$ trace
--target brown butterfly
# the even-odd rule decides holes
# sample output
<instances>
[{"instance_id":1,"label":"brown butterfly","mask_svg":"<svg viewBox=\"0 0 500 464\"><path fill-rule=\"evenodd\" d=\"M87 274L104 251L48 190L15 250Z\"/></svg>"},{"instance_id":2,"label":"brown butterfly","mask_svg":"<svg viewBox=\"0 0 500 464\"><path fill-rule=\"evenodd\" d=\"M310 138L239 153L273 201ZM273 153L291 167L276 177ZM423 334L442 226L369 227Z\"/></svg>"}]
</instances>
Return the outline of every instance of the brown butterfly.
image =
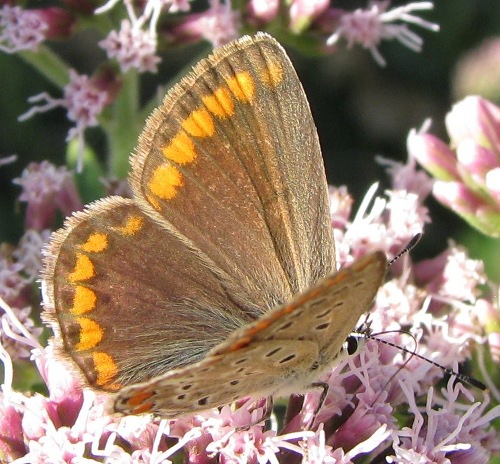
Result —
<instances>
[{"instance_id":1,"label":"brown butterfly","mask_svg":"<svg viewBox=\"0 0 500 464\"><path fill-rule=\"evenodd\" d=\"M76 367L81 379L95 389L115 394L114 410L129 414L149 412L171 418L227 404L242 397L278 395L305 389L333 364L361 315L368 309L385 275L387 263L384 253L375 252L336 272L334 247L326 181L318 137L305 94L290 61L281 46L268 35L260 33L253 37L244 37L221 48L200 63L166 95L162 105L149 117L131 161L133 200L113 196L94 203L67 220L63 229L55 233L45 253L44 289L45 318L55 331L53 340L58 356Z\"/></svg>"}]
</instances>

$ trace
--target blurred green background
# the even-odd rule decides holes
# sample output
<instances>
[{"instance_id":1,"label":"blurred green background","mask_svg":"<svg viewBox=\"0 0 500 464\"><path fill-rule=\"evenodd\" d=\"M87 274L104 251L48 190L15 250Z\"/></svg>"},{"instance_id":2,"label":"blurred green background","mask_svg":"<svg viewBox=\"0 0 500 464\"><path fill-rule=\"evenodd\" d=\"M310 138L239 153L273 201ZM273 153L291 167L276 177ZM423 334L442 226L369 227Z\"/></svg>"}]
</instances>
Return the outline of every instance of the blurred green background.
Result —
<instances>
[{"instance_id":1,"label":"blurred green background","mask_svg":"<svg viewBox=\"0 0 500 464\"><path fill-rule=\"evenodd\" d=\"M289 51L310 102L322 145L329 183L337 185L346 184L358 203L371 183L381 179L382 187L388 186L384 170L374 159L376 155L402 161L406 159L406 137L410 129L419 127L428 116L433 119L432 132L447 141L443 118L457 98L453 92L453 77L459 60L485 40L500 34L500 2L488 0L436 0L434 11L424 12L419 15L442 26L439 34L411 26L425 40L422 53L416 54L395 41L382 43L380 49L388 64L384 69L375 63L369 52L358 47L346 51L342 43L335 55L307 57L293 49ZM50 160L58 166L65 163L65 138L70 125L62 108L37 116L21 124L16 118L28 109L27 97L45 90L58 99L61 93L18 57L0 53L0 107L2 111L0 130L0 156L18 154L18 162L0 168L0 241L16 243L22 232L22 206L15 203L20 189L11 183L30 161ZM432 256L442 251L450 237L469 246L473 257L486 259L490 279L500 281L500 247L497 241L489 239L472 230L449 211L430 200L428 204L433 222L427 228L422 241L415 253L421 256ZM50 43L79 73L91 73L104 56L104 52L95 43L102 38L96 31L77 35L73 40ZM165 83L182 70L183 66L209 50L207 46L196 45L165 53L158 75L146 75L143 79L143 92L145 97L153 95L159 83ZM87 131L87 140L104 159L106 151L104 139L97 128ZM350 9L367 4L363 2L334 3ZM498 82L500 90L500 54L498 60ZM409 2L394 2L394 6Z\"/></svg>"}]
</instances>

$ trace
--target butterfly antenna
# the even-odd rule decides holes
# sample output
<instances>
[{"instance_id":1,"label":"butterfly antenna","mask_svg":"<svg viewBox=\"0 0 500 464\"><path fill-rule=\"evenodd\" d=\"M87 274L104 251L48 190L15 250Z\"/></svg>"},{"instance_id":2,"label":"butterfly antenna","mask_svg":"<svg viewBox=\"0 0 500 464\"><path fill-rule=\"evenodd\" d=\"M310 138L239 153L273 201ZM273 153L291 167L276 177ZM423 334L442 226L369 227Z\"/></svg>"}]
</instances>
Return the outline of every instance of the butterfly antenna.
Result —
<instances>
[{"instance_id":1,"label":"butterfly antenna","mask_svg":"<svg viewBox=\"0 0 500 464\"><path fill-rule=\"evenodd\" d=\"M420 233L418 233L413 236L413 237L403 249L395 256L389 261L388 265L390 266L404 255L409 252L417 245L423 235Z\"/></svg>"},{"instance_id":2,"label":"butterfly antenna","mask_svg":"<svg viewBox=\"0 0 500 464\"><path fill-rule=\"evenodd\" d=\"M487 389L486 385L478 380L449 368L446 367L417 353L416 354L417 341L413 335L404 331L387 331L374 334L365 332L364 334L368 339L372 339L398 349L410 355L410 357L403 364L400 368L404 368L411 359L414 356L423 360L439 368L449 375L464 383L468 384L483 391ZM389 333L403 333L409 335L414 340L415 346L415 350L408 350L408 349L391 342L377 337L380 335L388 334ZM388 383L392 380L397 373L389 379Z\"/></svg>"},{"instance_id":3,"label":"butterfly antenna","mask_svg":"<svg viewBox=\"0 0 500 464\"><path fill-rule=\"evenodd\" d=\"M458 380L484 391L487 387L483 383L478 380L464 374L455 371L429 359L421 355L416 352L417 342L414 336L407 332L397 331L400 333L405 333L413 339L415 343L415 350L409 350L405 348L377 337L370 331L365 330L364 333L365 337L375 340L398 349L413 356L417 357L441 369L449 375L453 376ZM416 233L413 237L403 249L393 258L389 261L388 265L390 266L404 255L413 249L418 243L422 237L422 233ZM411 357L406 360L402 366L403 368L411 359ZM395 332L393 331L389 332L381 332L377 335L382 335L388 333Z\"/></svg>"}]
</instances>

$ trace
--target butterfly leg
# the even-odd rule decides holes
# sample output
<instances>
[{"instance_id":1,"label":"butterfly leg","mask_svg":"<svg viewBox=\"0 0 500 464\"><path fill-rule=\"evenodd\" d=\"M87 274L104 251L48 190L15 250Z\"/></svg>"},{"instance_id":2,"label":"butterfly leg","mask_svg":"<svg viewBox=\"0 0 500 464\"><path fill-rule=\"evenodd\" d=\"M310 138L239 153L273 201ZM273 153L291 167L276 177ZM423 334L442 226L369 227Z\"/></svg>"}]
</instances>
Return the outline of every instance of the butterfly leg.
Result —
<instances>
[{"instance_id":1,"label":"butterfly leg","mask_svg":"<svg viewBox=\"0 0 500 464\"><path fill-rule=\"evenodd\" d=\"M311 384L311 388L314 389L320 389L321 391L319 400L313 416L313 422L321 409L323 406L327 396L329 389L329 384L326 382L315 382Z\"/></svg>"}]
</instances>

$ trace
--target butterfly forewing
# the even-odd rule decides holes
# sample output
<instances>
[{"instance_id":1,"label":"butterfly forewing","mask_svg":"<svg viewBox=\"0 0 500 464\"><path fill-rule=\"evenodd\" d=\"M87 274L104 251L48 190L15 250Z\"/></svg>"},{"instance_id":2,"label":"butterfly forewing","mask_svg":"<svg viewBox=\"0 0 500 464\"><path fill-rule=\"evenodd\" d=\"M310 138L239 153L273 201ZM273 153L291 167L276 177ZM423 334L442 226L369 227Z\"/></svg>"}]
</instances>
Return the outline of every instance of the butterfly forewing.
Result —
<instances>
[{"instance_id":1,"label":"butterfly forewing","mask_svg":"<svg viewBox=\"0 0 500 464\"><path fill-rule=\"evenodd\" d=\"M272 310L258 320L240 329L211 351L210 354L220 354L234 351L251 343L258 343L265 340L305 340L314 342L318 347L318 353L331 353L330 358L334 358L362 315L368 310L385 276L387 262L385 254L381 252L376 252L362 258L337 272L321 280L305 292L296 296L289 302Z\"/></svg>"},{"instance_id":2,"label":"butterfly forewing","mask_svg":"<svg viewBox=\"0 0 500 464\"><path fill-rule=\"evenodd\" d=\"M218 269L240 283L247 291L231 296L242 306L253 303L263 311L286 301L295 293L304 289L334 269L332 234L329 215L326 180L316 131L303 89L287 56L279 44L267 35L261 34L253 38L246 37L215 51L213 55L199 63L192 72L168 93L163 103L148 121L133 159L132 185L144 210L167 229L184 237L193 248L202 249Z\"/></svg>"}]
</instances>

